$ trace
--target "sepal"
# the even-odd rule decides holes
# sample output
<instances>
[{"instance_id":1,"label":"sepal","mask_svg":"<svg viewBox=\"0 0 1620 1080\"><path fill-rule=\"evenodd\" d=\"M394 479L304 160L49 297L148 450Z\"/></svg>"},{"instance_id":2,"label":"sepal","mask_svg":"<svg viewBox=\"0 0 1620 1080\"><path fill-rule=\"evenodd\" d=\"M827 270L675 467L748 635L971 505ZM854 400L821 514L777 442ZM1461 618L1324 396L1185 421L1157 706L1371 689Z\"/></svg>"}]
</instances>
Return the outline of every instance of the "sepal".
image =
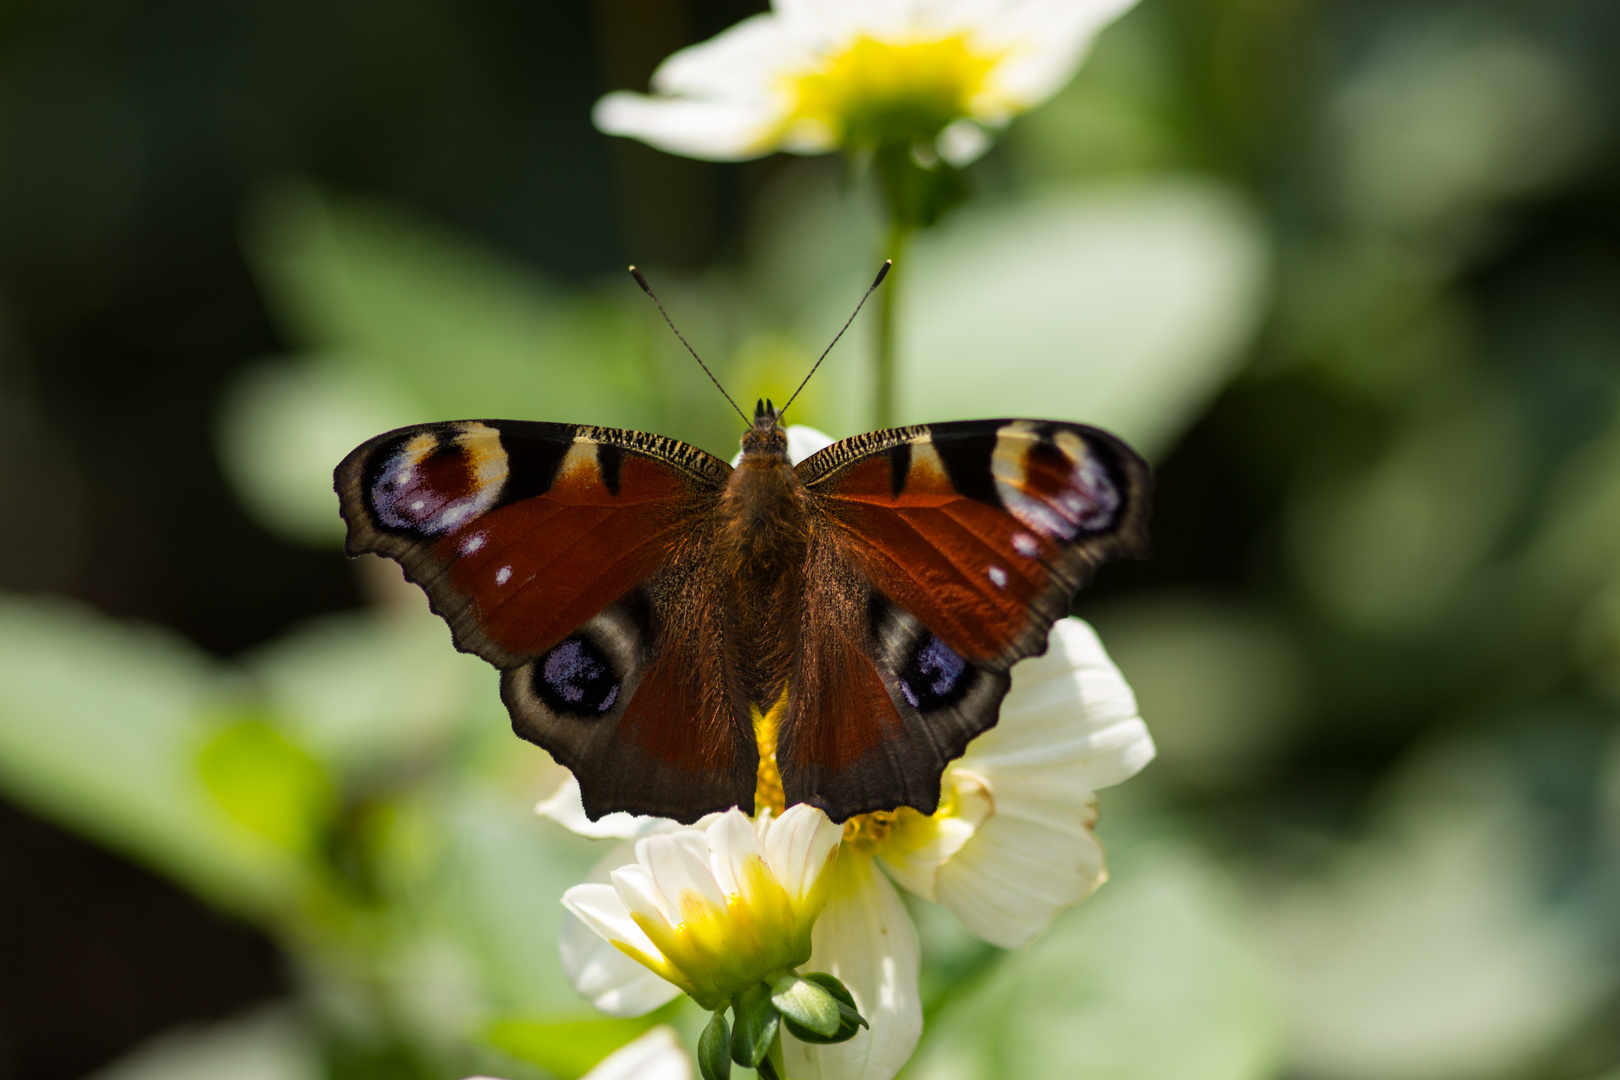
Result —
<instances>
[{"instance_id":1,"label":"sepal","mask_svg":"<svg viewBox=\"0 0 1620 1080\"><path fill-rule=\"evenodd\" d=\"M862 1027L869 1027L867 1020L860 1014L850 993L836 977L823 973L812 973L802 977L802 981L814 985L826 994L838 1008L838 1024L830 1035L825 1035L816 1030L797 1022L785 1008L781 1009L783 1022L788 1030L796 1039L807 1044L822 1045L841 1043L854 1037Z\"/></svg>"},{"instance_id":2,"label":"sepal","mask_svg":"<svg viewBox=\"0 0 1620 1080\"><path fill-rule=\"evenodd\" d=\"M738 1064L750 1068L759 1068L778 1032L780 1017L772 1002L770 989L764 983L757 983L741 993L733 1001L735 1024L732 1030L730 1042L731 1059Z\"/></svg>"},{"instance_id":3,"label":"sepal","mask_svg":"<svg viewBox=\"0 0 1620 1080\"><path fill-rule=\"evenodd\" d=\"M698 1062L703 1080L729 1080L731 1068L730 1045L730 1034L723 1008L715 1011L709 1023L700 1036L698 1048Z\"/></svg>"},{"instance_id":4,"label":"sepal","mask_svg":"<svg viewBox=\"0 0 1620 1080\"><path fill-rule=\"evenodd\" d=\"M831 1038L837 1034L841 1025L839 1003L825 988L791 971L771 979L771 1001L793 1032L801 1027L824 1038Z\"/></svg>"}]
</instances>

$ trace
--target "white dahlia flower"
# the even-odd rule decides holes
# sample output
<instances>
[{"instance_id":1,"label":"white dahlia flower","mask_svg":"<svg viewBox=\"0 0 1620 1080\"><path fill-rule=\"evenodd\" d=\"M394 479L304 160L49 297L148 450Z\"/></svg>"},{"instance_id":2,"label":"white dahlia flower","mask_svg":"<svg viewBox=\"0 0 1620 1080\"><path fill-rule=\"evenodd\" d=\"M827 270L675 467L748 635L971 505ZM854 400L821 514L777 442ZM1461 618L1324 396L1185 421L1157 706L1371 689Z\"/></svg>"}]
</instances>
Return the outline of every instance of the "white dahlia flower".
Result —
<instances>
[{"instance_id":1,"label":"white dahlia flower","mask_svg":"<svg viewBox=\"0 0 1620 1080\"><path fill-rule=\"evenodd\" d=\"M1078 69L1097 33L1136 0L773 0L772 11L748 18L714 38L671 55L652 75L652 96L619 91L600 99L593 118L605 133L634 137L675 154L717 160L747 159L780 150L812 154L841 148L903 143L927 147L954 164L965 164L984 150L993 131L1054 95Z\"/></svg>"}]
</instances>

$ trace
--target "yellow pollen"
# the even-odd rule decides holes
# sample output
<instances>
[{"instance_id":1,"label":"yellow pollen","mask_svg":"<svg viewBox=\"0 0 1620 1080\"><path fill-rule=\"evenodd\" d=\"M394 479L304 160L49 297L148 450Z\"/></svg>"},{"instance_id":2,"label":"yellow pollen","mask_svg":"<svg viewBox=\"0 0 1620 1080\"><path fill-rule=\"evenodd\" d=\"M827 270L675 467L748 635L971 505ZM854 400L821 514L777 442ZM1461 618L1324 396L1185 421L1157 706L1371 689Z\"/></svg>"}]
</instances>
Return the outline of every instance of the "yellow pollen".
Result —
<instances>
[{"instance_id":1,"label":"yellow pollen","mask_svg":"<svg viewBox=\"0 0 1620 1080\"><path fill-rule=\"evenodd\" d=\"M970 114L970 105L1001 57L975 53L961 34L930 42L892 44L861 35L845 52L829 58L823 70L797 78L791 87L796 102L787 126L805 122L825 126L839 142L873 144L933 137L951 121Z\"/></svg>"},{"instance_id":2,"label":"yellow pollen","mask_svg":"<svg viewBox=\"0 0 1620 1080\"><path fill-rule=\"evenodd\" d=\"M921 816L918 812L908 807L902 807L892 811L877 811L850 818L844 825L843 843L869 854L877 853L897 825L902 823L902 815Z\"/></svg>"},{"instance_id":3,"label":"yellow pollen","mask_svg":"<svg viewBox=\"0 0 1620 1080\"><path fill-rule=\"evenodd\" d=\"M788 690L784 685L782 694L763 716L755 706L750 706L758 750L759 760L757 772L755 810L756 816L768 808L778 817L785 812L785 797L776 760L777 739L781 722L787 708Z\"/></svg>"},{"instance_id":4,"label":"yellow pollen","mask_svg":"<svg viewBox=\"0 0 1620 1080\"><path fill-rule=\"evenodd\" d=\"M939 806L933 815L925 815L911 807L902 806L890 811L876 811L852 817L845 823L842 843L870 855L879 854L891 842L899 845L902 850L919 842L927 834L920 830L931 829L938 821L955 816L958 812L958 801L956 788L948 783L944 788Z\"/></svg>"}]
</instances>

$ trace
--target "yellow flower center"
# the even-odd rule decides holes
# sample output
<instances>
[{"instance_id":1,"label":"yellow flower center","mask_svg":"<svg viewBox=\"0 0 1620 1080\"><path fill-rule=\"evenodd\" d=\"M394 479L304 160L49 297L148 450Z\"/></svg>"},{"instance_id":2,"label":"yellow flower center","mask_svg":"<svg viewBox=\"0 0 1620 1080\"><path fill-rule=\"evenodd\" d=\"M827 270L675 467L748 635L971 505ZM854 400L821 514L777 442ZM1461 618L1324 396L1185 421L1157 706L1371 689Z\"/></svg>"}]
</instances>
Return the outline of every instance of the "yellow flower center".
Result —
<instances>
[{"instance_id":1,"label":"yellow flower center","mask_svg":"<svg viewBox=\"0 0 1620 1080\"><path fill-rule=\"evenodd\" d=\"M868 858L885 853L892 857L904 856L945 839L952 852L993 812L994 804L987 785L973 774L950 769L944 778L941 801L934 815L925 815L906 805L891 811L876 811L851 817L844 825L841 846ZM755 815L769 810L778 817L785 811L785 797L776 757L779 728L787 707L788 693L786 688L766 714L751 705L751 714L759 755L755 801Z\"/></svg>"},{"instance_id":2,"label":"yellow flower center","mask_svg":"<svg viewBox=\"0 0 1620 1080\"><path fill-rule=\"evenodd\" d=\"M828 132L836 143L871 145L933 138L951 121L971 114L970 104L1000 58L973 52L962 34L940 40L911 44L891 44L861 35L845 52L829 58L822 70L796 78L790 86L796 101L786 126L817 126Z\"/></svg>"},{"instance_id":3,"label":"yellow flower center","mask_svg":"<svg viewBox=\"0 0 1620 1080\"><path fill-rule=\"evenodd\" d=\"M661 961L623 942L613 942L618 949L687 992L710 1009L771 973L804 964L810 953L810 929L825 899L826 886L798 908L762 861L754 857L747 862L741 892L728 895L722 908L690 892L679 897L680 921L673 927L638 913L631 915L662 955Z\"/></svg>"},{"instance_id":4,"label":"yellow flower center","mask_svg":"<svg viewBox=\"0 0 1620 1080\"><path fill-rule=\"evenodd\" d=\"M759 755L756 785L755 816L768 809L779 818L785 811L785 797L776 759L776 751L779 728L787 707L788 693L785 686L782 693L768 712L762 715L754 705L750 707Z\"/></svg>"},{"instance_id":5,"label":"yellow flower center","mask_svg":"<svg viewBox=\"0 0 1620 1080\"><path fill-rule=\"evenodd\" d=\"M903 806L891 811L878 811L852 817L845 825L842 844L867 855L903 855L917 850L934 841L939 830L961 823L971 830L981 824L994 807L986 786L971 777L948 772L945 778L941 801L934 815L925 815L910 807Z\"/></svg>"}]
</instances>

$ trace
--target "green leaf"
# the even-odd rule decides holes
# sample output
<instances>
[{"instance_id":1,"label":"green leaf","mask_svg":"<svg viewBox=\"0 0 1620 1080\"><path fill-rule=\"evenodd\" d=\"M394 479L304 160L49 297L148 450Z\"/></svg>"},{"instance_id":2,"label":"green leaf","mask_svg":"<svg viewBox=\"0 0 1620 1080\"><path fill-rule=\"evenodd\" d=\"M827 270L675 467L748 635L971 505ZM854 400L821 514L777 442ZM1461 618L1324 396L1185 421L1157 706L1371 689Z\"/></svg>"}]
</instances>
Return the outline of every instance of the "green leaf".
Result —
<instances>
[{"instance_id":1,"label":"green leaf","mask_svg":"<svg viewBox=\"0 0 1620 1080\"><path fill-rule=\"evenodd\" d=\"M896 270L900 325L899 421L908 423L948 416L1058 416L1084 420L1116 432L1151 457L1162 454L1236 369L1261 321L1267 297L1268 254L1265 237L1252 209L1234 192L1212 182L1141 183L1128 188L1071 187L1017 202L974 204L916 239L909 269Z\"/></svg>"},{"instance_id":2,"label":"green leaf","mask_svg":"<svg viewBox=\"0 0 1620 1080\"><path fill-rule=\"evenodd\" d=\"M682 1003L678 999L645 1016L632 1018L569 1020L550 1022L506 1019L495 1022L486 1031L483 1041L513 1056L539 1066L562 1080L577 1080L607 1056L659 1024L669 1022Z\"/></svg>"},{"instance_id":3,"label":"green leaf","mask_svg":"<svg viewBox=\"0 0 1620 1080\"><path fill-rule=\"evenodd\" d=\"M1319 877L1276 892L1263 927L1288 979L1286 1000L1295 1014L1293 1060L1298 1074L1372 1080L1397 1074L1443 1076L1504 1077L1532 1075L1605 1008L1617 985L1614 967L1598 963L1612 921L1582 922L1548 899L1544 804L1526 781L1519 750L1475 732L1431 742L1397 766L1383 783L1365 834ZM1535 709L1524 716L1529 731L1557 731L1557 713Z\"/></svg>"},{"instance_id":4,"label":"green leaf","mask_svg":"<svg viewBox=\"0 0 1620 1080\"><path fill-rule=\"evenodd\" d=\"M735 1021L731 1038L731 1057L736 1063L751 1068L758 1068L764 1059L779 1028L779 1015L771 1000L771 990L764 983L758 983L738 995L734 1002Z\"/></svg>"},{"instance_id":5,"label":"green leaf","mask_svg":"<svg viewBox=\"0 0 1620 1080\"><path fill-rule=\"evenodd\" d=\"M316 852L337 806L333 785L318 761L280 731L261 720L246 719L222 728L203 746L197 762L204 784L230 817L254 833L289 852L306 857Z\"/></svg>"},{"instance_id":6,"label":"green leaf","mask_svg":"<svg viewBox=\"0 0 1620 1080\"><path fill-rule=\"evenodd\" d=\"M730 1035L723 1008L715 1011L700 1037L698 1059L703 1080L729 1080L731 1068L730 1047Z\"/></svg>"},{"instance_id":7,"label":"green leaf","mask_svg":"<svg viewBox=\"0 0 1620 1080\"><path fill-rule=\"evenodd\" d=\"M443 623L430 614L418 594L410 610L342 614L315 620L249 654L244 662L284 728L339 775L354 773L374 774L394 764L436 757L448 743L467 736L495 738L502 746L513 742L492 672L480 659L454 651Z\"/></svg>"},{"instance_id":8,"label":"green leaf","mask_svg":"<svg viewBox=\"0 0 1620 1080\"><path fill-rule=\"evenodd\" d=\"M1215 867L1193 851L1159 846L1117 857L1109 883L1094 898L1060 917L1048 934L1023 952L1013 953L974 991L953 1001L929 1024L915 1066L920 1076L944 1071L963 1080L993 1080L1013 1076L1026 1080L1268 1080L1282 1065L1284 1018L1268 973L1241 928L1239 904Z\"/></svg>"},{"instance_id":9,"label":"green leaf","mask_svg":"<svg viewBox=\"0 0 1620 1080\"><path fill-rule=\"evenodd\" d=\"M331 197L309 186L283 185L261 198L250 221L248 248L273 305L292 334L321 352L322 362L339 365L371 384L381 384L427 411L421 419L493 415L647 428L656 417L641 296L623 285L601 296L559 293L527 269L453 232L393 207Z\"/></svg>"},{"instance_id":10,"label":"green leaf","mask_svg":"<svg viewBox=\"0 0 1620 1080\"><path fill-rule=\"evenodd\" d=\"M568 1015L580 1008L579 996L559 964L557 940L567 913L559 901L568 888L583 881L600 852L590 842L539 822L527 806L495 791L468 791L430 807L429 812L442 831L442 853L425 876L407 863L398 875L410 890L410 905L432 936L453 942L467 961L490 1008L509 1015ZM412 852L401 851L401 860L410 860Z\"/></svg>"},{"instance_id":11,"label":"green leaf","mask_svg":"<svg viewBox=\"0 0 1620 1080\"><path fill-rule=\"evenodd\" d=\"M297 1009L279 1005L262 1007L226 1020L204 1025L188 1025L157 1035L109 1065L94 1072L89 1080L318 1080L329 1075L318 1044Z\"/></svg>"},{"instance_id":12,"label":"green leaf","mask_svg":"<svg viewBox=\"0 0 1620 1080\"><path fill-rule=\"evenodd\" d=\"M228 693L224 673L201 652L155 628L118 622L64 602L0 598L0 789L18 803L174 877L210 899L250 914L279 918L289 894L302 881L303 867L283 849L234 821L206 787L197 767L198 755L216 732L215 718Z\"/></svg>"}]
</instances>

